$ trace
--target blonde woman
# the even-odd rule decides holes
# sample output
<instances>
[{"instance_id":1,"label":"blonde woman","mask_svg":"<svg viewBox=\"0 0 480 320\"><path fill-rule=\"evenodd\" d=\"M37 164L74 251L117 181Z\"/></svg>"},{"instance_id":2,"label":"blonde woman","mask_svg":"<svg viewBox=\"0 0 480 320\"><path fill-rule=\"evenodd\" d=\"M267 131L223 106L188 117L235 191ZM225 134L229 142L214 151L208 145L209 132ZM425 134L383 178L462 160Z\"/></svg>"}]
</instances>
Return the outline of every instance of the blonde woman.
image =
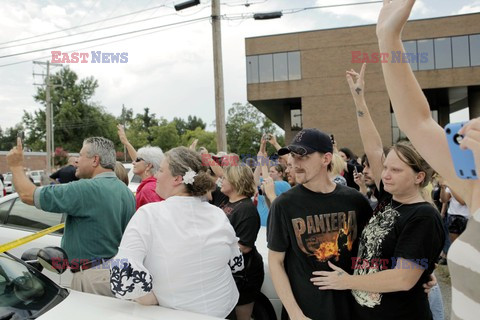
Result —
<instances>
[{"instance_id":1,"label":"blonde woman","mask_svg":"<svg viewBox=\"0 0 480 320\"><path fill-rule=\"evenodd\" d=\"M224 211L233 227L239 240L239 245L244 257L245 268L242 275L246 282L237 283L240 294L239 300L235 310L237 320L250 320L253 309L254 302L260 291L264 278L264 272L263 261L255 246L255 242L260 228L260 218L256 208L251 199L256 191L253 173L247 165L225 166L221 192L228 196L229 202L221 207Z\"/></svg>"}]
</instances>

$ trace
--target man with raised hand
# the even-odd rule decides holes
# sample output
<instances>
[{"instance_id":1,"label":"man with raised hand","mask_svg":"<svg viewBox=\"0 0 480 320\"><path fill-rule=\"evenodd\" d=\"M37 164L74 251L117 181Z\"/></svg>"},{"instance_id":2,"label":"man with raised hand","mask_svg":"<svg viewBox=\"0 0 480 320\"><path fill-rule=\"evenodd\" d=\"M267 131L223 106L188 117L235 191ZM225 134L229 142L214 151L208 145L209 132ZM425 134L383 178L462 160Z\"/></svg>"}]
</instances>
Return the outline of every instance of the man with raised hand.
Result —
<instances>
[{"instance_id":1,"label":"man with raised hand","mask_svg":"<svg viewBox=\"0 0 480 320\"><path fill-rule=\"evenodd\" d=\"M124 231L135 210L135 199L125 184L118 179L113 171L115 164L115 152L114 145L110 140L100 137L92 137L84 140L78 161L76 176L82 180L64 184L41 187L36 187L23 172L24 160L21 138L17 139L17 145L7 154L7 163L13 175L13 183L22 201L45 211L66 214L65 230L62 239L61 246L67 252L70 267L74 275L71 286L75 290L108 296L112 296L109 280L109 266L103 268L101 264L115 256Z\"/></svg>"}]
</instances>

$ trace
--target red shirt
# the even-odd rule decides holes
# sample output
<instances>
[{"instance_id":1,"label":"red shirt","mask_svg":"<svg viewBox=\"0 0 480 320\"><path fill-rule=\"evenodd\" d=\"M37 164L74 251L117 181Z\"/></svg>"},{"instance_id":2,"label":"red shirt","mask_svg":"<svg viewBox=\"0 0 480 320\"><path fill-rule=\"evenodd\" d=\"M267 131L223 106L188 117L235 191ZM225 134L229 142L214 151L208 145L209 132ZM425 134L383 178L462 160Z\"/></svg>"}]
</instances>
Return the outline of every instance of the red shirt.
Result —
<instances>
[{"instance_id":1,"label":"red shirt","mask_svg":"<svg viewBox=\"0 0 480 320\"><path fill-rule=\"evenodd\" d=\"M155 192L156 186L156 181L157 181L155 177L150 177L143 180L140 184L137 189L136 196L136 211L142 206L147 203L163 201L163 199Z\"/></svg>"}]
</instances>

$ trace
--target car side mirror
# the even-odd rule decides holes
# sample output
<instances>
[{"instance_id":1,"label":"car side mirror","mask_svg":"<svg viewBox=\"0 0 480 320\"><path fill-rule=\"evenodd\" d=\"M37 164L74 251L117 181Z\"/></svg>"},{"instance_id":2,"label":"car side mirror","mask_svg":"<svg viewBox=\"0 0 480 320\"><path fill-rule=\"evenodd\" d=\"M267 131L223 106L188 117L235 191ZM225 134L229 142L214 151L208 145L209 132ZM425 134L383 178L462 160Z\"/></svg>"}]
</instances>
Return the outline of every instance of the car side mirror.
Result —
<instances>
[{"instance_id":1,"label":"car side mirror","mask_svg":"<svg viewBox=\"0 0 480 320\"><path fill-rule=\"evenodd\" d=\"M21 259L22 260L29 265L41 272L43 270L43 266L40 263L37 258L37 255L40 250L40 248L32 248L27 250L22 254Z\"/></svg>"},{"instance_id":2,"label":"car side mirror","mask_svg":"<svg viewBox=\"0 0 480 320\"><path fill-rule=\"evenodd\" d=\"M61 274L67 270L69 265L68 262L68 257L66 252L62 248L58 247L46 247L39 250L37 256L39 263L46 269L57 274Z\"/></svg>"}]
</instances>

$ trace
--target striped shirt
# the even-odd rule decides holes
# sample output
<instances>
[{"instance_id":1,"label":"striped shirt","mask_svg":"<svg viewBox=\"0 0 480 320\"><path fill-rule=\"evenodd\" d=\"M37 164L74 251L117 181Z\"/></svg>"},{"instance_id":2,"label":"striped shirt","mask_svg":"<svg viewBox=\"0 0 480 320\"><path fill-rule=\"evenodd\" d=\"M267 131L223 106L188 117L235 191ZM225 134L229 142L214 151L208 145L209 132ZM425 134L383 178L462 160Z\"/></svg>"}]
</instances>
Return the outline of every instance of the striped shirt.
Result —
<instances>
[{"instance_id":1,"label":"striped shirt","mask_svg":"<svg viewBox=\"0 0 480 320\"><path fill-rule=\"evenodd\" d=\"M473 216L468 221L466 229L459 238L455 240L449 250L448 257L448 264L452 281L452 311L451 320L460 320L479 319L480 315L480 209L478 209Z\"/></svg>"}]
</instances>

